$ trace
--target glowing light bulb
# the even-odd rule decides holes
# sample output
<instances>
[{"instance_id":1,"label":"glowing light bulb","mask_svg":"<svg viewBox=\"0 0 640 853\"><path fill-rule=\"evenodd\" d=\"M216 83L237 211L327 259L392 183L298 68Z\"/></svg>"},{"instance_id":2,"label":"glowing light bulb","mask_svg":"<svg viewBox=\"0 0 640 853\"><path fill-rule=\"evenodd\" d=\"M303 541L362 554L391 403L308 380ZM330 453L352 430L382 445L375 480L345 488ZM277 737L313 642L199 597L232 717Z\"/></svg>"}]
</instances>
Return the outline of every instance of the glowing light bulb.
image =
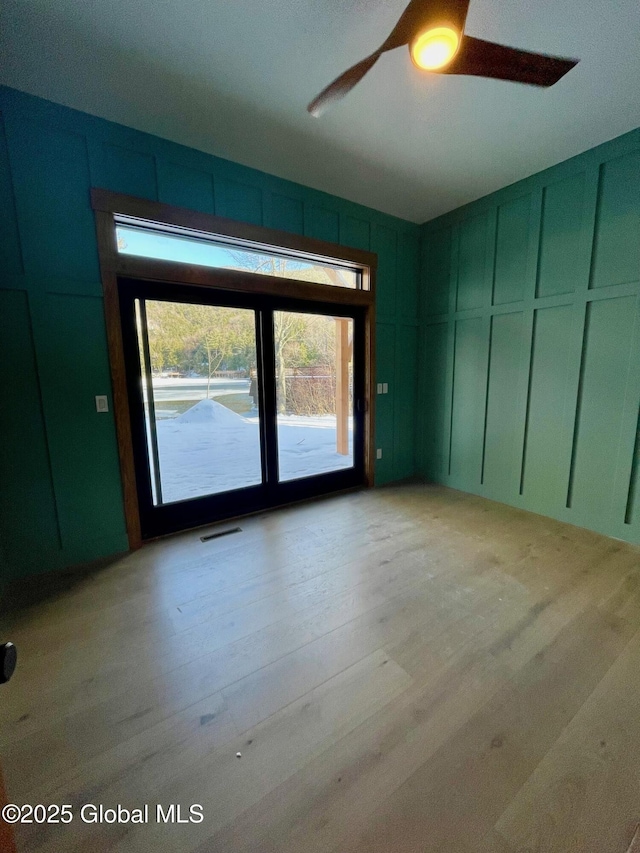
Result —
<instances>
[{"instance_id":1,"label":"glowing light bulb","mask_svg":"<svg viewBox=\"0 0 640 853\"><path fill-rule=\"evenodd\" d=\"M453 58L457 52L460 45L460 33L448 26L434 27L418 34L411 44L410 51L413 62L417 67L427 70L437 70L447 65Z\"/></svg>"}]
</instances>

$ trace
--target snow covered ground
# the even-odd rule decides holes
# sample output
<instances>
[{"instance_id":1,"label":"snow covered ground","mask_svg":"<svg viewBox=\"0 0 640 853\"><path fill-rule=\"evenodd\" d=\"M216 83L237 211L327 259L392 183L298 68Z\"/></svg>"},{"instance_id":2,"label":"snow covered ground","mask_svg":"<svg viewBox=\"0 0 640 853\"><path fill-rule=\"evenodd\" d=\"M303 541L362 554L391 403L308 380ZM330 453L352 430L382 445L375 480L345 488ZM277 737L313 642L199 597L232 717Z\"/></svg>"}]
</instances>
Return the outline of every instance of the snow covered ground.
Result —
<instances>
[{"instance_id":1,"label":"snow covered ground","mask_svg":"<svg viewBox=\"0 0 640 853\"><path fill-rule=\"evenodd\" d=\"M259 426L258 417L243 417L212 399L203 399L178 417L157 421L157 430L163 500L166 503L258 484L261 480ZM327 415L316 417L278 416L278 432L280 479L289 480L353 466L351 436L349 456L336 453L336 416Z\"/></svg>"}]
</instances>

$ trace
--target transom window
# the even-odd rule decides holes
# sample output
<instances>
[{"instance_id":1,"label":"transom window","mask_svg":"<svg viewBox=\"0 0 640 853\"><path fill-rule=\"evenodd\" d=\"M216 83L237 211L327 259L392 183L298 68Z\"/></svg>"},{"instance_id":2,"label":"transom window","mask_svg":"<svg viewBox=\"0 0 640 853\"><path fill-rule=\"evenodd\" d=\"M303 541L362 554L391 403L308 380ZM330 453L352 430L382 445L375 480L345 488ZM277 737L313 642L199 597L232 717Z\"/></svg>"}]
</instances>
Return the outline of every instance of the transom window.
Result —
<instances>
[{"instance_id":1,"label":"transom window","mask_svg":"<svg viewBox=\"0 0 640 853\"><path fill-rule=\"evenodd\" d=\"M312 283L351 289L364 289L365 281L362 269L330 259L283 251L270 246L263 246L201 233L179 233L139 224L128 219L117 219L116 224L117 247L120 254L138 256L221 269L241 271Z\"/></svg>"}]
</instances>

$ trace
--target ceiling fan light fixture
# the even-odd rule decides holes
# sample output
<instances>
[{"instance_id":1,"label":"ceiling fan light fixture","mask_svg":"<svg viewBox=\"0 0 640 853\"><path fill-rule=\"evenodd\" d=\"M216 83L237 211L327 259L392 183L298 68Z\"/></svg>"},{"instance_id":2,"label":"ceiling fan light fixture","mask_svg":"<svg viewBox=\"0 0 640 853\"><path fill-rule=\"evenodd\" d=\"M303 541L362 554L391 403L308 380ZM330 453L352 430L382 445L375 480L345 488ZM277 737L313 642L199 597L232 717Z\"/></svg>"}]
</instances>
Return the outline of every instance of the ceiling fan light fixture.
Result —
<instances>
[{"instance_id":1,"label":"ceiling fan light fixture","mask_svg":"<svg viewBox=\"0 0 640 853\"><path fill-rule=\"evenodd\" d=\"M430 28L417 34L410 45L410 52L412 60L418 68L432 71L445 67L455 56L460 46L461 38L460 33L451 26L439 26Z\"/></svg>"}]
</instances>

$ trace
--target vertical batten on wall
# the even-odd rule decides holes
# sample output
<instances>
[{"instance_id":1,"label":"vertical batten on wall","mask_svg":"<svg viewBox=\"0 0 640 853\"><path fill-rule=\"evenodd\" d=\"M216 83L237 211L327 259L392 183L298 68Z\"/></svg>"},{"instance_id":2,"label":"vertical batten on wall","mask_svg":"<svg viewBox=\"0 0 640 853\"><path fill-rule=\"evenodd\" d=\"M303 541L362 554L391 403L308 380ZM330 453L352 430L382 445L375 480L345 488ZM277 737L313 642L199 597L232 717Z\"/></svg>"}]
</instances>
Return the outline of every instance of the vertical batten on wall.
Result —
<instances>
[{"instance_id":1,"label":"vertical batten on wall","mask_svg":"<svg viewBox=\"0 0 640 853\"><path fill-rule=\"evenodd\" d=\"M419 405L424 424L418 467L427 478L634 542L640 542L640 512L638 508L638 433L640 398L640 129L423 226L423 290L419 369L422 374ZM450 447L448 462L442 458L442 446ZM443 381L442 370L445 354L448 367ZM496 228L492 255L491 224Z\"/></svg>"}]
</instances>

